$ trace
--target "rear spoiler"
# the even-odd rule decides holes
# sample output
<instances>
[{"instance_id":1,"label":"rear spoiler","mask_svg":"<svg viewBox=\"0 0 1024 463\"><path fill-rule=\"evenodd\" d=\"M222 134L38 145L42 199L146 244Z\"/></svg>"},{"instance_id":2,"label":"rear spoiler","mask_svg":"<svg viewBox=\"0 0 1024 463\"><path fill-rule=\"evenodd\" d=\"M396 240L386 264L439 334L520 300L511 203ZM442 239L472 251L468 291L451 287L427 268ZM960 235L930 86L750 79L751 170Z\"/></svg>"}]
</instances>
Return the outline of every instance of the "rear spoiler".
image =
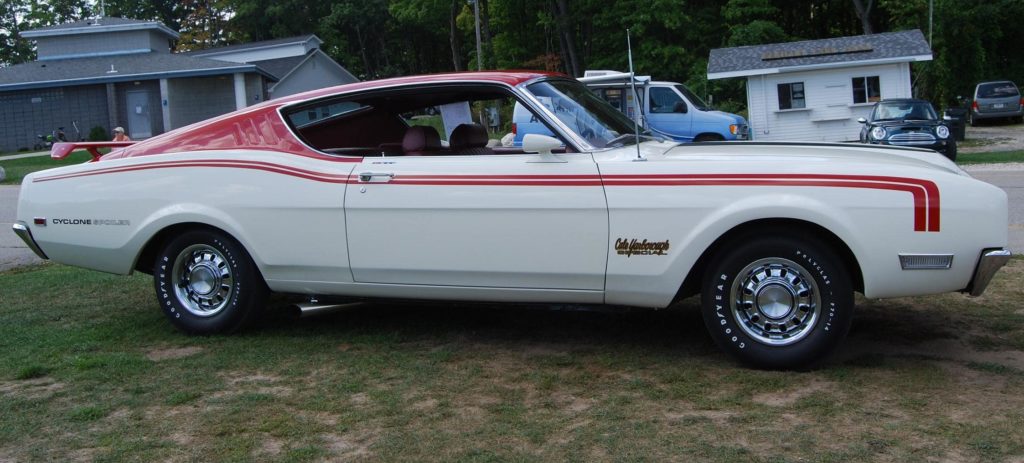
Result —
<instances>
[{"instance_id":1,"label":"rear spoiler","mask_svg":"<svg viewBox=\"0 0 1024 463\"><path fill-rule=\"evenodd\" d=\"M123 148L135 144L135 141L104 141L102 142L62 142L54 143L51 150L51 158L58 160L64 159L73 152L79 150L83 149L87 151L93 156L91 162L97 162L103 154L98 150L102 148Z\"/></svg>"}]
</instances>

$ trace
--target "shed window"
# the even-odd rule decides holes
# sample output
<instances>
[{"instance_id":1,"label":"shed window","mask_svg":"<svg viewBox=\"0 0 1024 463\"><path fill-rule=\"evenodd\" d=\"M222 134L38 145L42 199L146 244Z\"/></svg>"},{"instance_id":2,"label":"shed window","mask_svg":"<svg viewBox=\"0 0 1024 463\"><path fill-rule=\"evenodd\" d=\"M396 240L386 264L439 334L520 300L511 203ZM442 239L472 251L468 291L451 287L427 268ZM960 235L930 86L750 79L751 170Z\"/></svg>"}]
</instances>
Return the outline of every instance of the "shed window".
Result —
<instances>
[{"instance_id":1,"label":"shed window","mask_svg":"<svg viewBox=\"0 0 1024 463\"><path fill-rule=\"evenodd\" d=\"M881 97L879 76L870 76L866 77L852 77L853 101L855 104L860 103L871 103L880 101Z\"/></svg>"},{"instance_id":2,"label":"shed window","mask_svg":"<svg viewBox=\"0 0 1024 463\"><path fill-rule=\"evenodd\" d=\"M791 83L778 84L779 109L782 110L790 109L805 108L805 95L803 82L795 82Z\"/></svg>"}]
</instances>

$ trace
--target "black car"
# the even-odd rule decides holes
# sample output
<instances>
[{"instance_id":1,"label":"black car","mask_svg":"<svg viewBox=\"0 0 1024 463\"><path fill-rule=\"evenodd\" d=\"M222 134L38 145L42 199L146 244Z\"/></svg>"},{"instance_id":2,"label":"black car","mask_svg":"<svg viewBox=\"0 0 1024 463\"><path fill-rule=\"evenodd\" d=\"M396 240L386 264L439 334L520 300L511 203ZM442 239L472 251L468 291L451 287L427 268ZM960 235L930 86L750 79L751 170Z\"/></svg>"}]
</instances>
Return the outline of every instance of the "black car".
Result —
<instances>
[{"instance_id":1,"label":"black car","mask_svg":"<svg viewBox=\"0 0 1024 463\"><path fill-rule=\"evenodd\" d=\"M857 121L863 124L859 140L863 143L929 148L941 153L951 160L955 161L957 152L956 143L947 122L939 118L930 102L914 99L893 99L881 101L875 104L868 119L861 118Z\"/></svg>"}]
</instances>

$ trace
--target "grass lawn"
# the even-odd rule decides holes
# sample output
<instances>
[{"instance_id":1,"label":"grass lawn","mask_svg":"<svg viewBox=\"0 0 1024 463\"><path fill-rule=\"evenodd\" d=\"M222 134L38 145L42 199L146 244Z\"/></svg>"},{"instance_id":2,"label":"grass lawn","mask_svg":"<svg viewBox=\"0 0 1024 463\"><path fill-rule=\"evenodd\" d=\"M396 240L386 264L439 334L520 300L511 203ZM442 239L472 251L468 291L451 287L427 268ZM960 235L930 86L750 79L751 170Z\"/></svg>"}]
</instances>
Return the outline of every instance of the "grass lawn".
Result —
<instances>
[{"instance_id":1,"label":"grass lawn","mask_svg":"<svg viewBox=\"0 0 1024 463\"><path fill-rule=\"evenodd\" d=\"M91 159L91 155L84 151L78 151L59 161L55 160L48 156L42 156L32 157L10 160L0 160L0 165L5 171L5 178L0 184L10 185L11 184L20 184L22 180L27 174L38 171L57 167L85 162Z\"/></svg>"},{"instance_id":2,"label":"grass lawn","mask_svg":"<svg viewBox=\"0 0 1024 463\"><path fill-rule=\"evenodd\" d=\"M960 164L1004 163L1013 162L1024 162L1024 150L1019 150L1015 151L986 152L980 153L959 153L956 162Z\"/></svg>"},{"instance_id":3,"label":"grass lawn","mask_svg":"<svg viewBox=\"0 0 1024 463\"><path fill-rule=\"evenodd\" d=\"M235 336L189 337L174 330L158 310L149 276L119 277L50 264L0 274L0 461L354 461L766 461L1018 461L1024 457L1024 291L1024 259L1013 259L983 298L972 299L958 294L880 301L860 299L854 329L836 357L821 370L805 373L755 371L739 367L714 348L692 299L669 311L601 313L441 304L370 304L318 318L293 320L278 309L263 326Z\"/></svg>"}]
</instances>

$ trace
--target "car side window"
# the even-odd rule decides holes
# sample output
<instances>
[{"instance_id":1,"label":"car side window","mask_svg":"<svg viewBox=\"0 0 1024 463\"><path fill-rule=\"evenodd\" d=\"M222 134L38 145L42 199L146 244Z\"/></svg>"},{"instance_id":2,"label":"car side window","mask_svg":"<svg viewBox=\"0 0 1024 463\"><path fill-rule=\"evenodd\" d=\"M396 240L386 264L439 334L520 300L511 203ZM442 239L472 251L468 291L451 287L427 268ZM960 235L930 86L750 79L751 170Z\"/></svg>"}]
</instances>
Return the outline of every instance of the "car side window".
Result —
<instances>
[{"instance_id":1,"label":"car side window","mask_svg":"<svg viewBox=\"0 0 1024 463\"><path fill-rule=\"evenodd\" d=\"M516 103L515 98L490 96L482 99L467 99L418 108L402 113L401 118L410 127L424 126L436 132L441 142L440 154L493 154L492 150L484 149L503 145L503 138L509 138L513 130L513 113Z\"/></svg>"},{"instance_id":2,"label":"car side window","mask_svg":"<svg viewBox=\"0 0 1024 463\"><path fill-rule=\"evenodd\" d=\"M664 87L652 87L649 92L650 96L650 113L673 113L678 103L683 102L682 98L670 88Z\"/></svg>"}]
</instances>

